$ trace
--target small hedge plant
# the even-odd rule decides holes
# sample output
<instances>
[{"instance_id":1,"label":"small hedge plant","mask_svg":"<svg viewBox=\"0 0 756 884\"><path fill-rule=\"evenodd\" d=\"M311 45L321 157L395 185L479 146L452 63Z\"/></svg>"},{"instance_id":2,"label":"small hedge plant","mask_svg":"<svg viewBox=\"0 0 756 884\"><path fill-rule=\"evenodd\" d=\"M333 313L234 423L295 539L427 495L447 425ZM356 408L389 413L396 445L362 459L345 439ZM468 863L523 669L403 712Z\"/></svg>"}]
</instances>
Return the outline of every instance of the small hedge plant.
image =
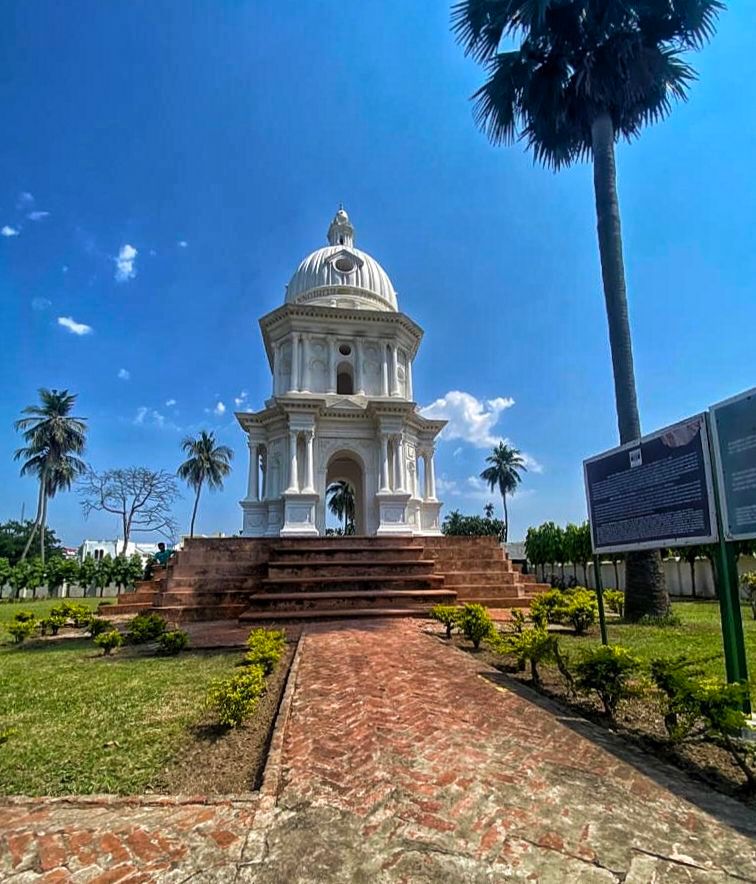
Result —
<instances>
[{"instance_id":1,"label":"small hedge plant","mask_svg":"<svg viewBox=\"0 0 756 884\"><path fill-rule=\"evenodd\" d=\"M576 686L581 692L590 693L595 692L601 701L607 716L614 720L620 702L639 693L639 687L632 681L640 674L641 662L624 648L616 645L601 645L595 648L584 650L574 668Z\"/></svg>"},{"instance_id":2,"label":"small hedge plant","mask_svg":"<svg viewBox=\"0 0 756 884\"><path fill-rule=\"evenodd\" d=\"M138 644L144 643L158 639L167 630L167 624L165 619L160 615L156 613L143 613L135 616L129 623L127 636L129 643Z\"/></svg>"},{"instance_id":3,"label":"small hedge plant","mask_svg":"<svg viewBox=\"0 0 756 884\"><path fill-rule=\"evenodd\" d=\"M265 672L261 665L251 665L228 677L216 680L212 683L208 692L208 703L215 711L219 723L225 727L240 727L244 720L254 712L265 689Z\"/></svg>"},{"instance_id":4,"label":"small hedge plant","mask_svg":"<svg viewBox=\"0 0 756 884\"><path fill-rule=\"evenodd\" d=\"M62 618L66 623L70 621L75 628L82 628L88 626L92 616L91 610L84 605L79 603L66 601L54 606L50 609L49 617Z\"/></svg>"},{"instance_id":5,"label":"small hedge plant","mask_svg":"<svg viewBox=\"0 0 756 884\"><path fill-rule=\"evenodd\" d=\"M60 628L66 625L67 621L67 618L60 614L51 614L49 616L41 620L39 624L41 634L46 636L48 629L53 636L58 635Z\"/></svg>"},{"instance_id":6,"label":"small hedge plant","mask_svg":"<svg viewBox=\"0 0 756 884\"><path fill-rule=\"evenodd\" d=\"M471 603L464 605L459 616L459 626L467 639L472 642L474 649L478 649L482 640L494 632L494 623L488 611L483 605Z\"/></svg>"},{"instance_id":7,"label":"small hedge plant","mask_svg":"<svg viewBox=\"0 0 756 884\"><path fill-rule=\"evenodd\" d=\"M101 617L92 616L88 624L88 631L91 637L94 638L103 633L111 631L115 628L113 623L111 621Z\"/></svg>"},{"instance_id":8,"label":"small hedge plant","mask_svg":"<svg viewBox=\"0 0 756 884\"><path fill-rule=\"evenodd\" d=\"M114 629L109 631L98 634L94 639L94 643L102 649L104 655L109 656L113 650L123 645L124 641L123 637L118 630Z\"/></svg>"},{"instance_id":9,"label":"small hedge plant","mask_svg":"<svg viewBox=\"0 0 756 884\"><path fill-rule=\"evenodd\" d=\"M20 644L28 638L35 634L37 627L37 623L35 619L29 620L16 620L8 625L7 629L16 644Z\"/></svg>"},{"instance_id":10,"label":"small hedge plant","mask_svg":"<svg viewBox=\"0 0 756 884\"><path fill-rule=\"evenodd\" d=\"M286 635L284 631L259 628L251 632L246 642L248 651L244 659L245 664L251 666L261 666L266 676L270 674L284 655L286 647Z\"/></svg>"},{"instance_id":11,"label":"small hedge plant","mask_svg":"<svg viewBox=\"0 0 756 884\"><path fill-rule=\"evenodd\" d=\"M167 631L161 634L158 639L158 653L165 656L173 656L177 655L188 646L189 641L189 637L187 633L181 630L174 630L172 631Z\"/></svg>"},{"instance_id":12,"label":"small hedge plant","mask_svg":"<svg viewBox=\"0 0 756 884\"><path fill-rule=\"evenodd\" d=\"M462 610L456 606L439 604L432 607L429 612L430 617L443 625L446 629L446 638L451 638L453 629L459 626Z\"/></svg>"},{"instance_id":13,"label":"small hedge plant","mask_svg":"<svg viewBox=\"0 0 756 884\"><path fill-rule=\"evenodd\" d=\"M622 617L624 616L625 596L624 592L616 589L607 589L603 591L603 597L606 607L610 612L615 613Z\"/></svg>"},{"instance_id":14,"label":"small hedge plant","mask_svg":"<svg viewBox=\"0 0 756 884\"><path fill-rule=\"evenodd\" d=\"M15 622L21 622L36 621L36 616L32 611L26 610L19 610L14 617Z\"/></svg>"},{"instance_id":15,"label":"small hedge plant","mask_svg":"<svg viewBox=\"0 0 756 884\"><path fill-rule=\"evenodd\" d=\"M751 609L753 618L756 620L756 571L751 571L743 574L740 579L740 582L743 594Z\"/></svg>"},{"instance_id":16,"label":"small hedge plant","mask_svg":"<svg viewBox=\"0 0 756 884\"><path fill-rule=\"evenodd\" d=\"M531 617L536 625L543 627L555 623L571 625L577 635L582 635L596 622L598 615L598 605L595 593L591 590L579 586L568 590L552 589L535 597L532 601L530 607Z\"/></svg>"}]
</instances>

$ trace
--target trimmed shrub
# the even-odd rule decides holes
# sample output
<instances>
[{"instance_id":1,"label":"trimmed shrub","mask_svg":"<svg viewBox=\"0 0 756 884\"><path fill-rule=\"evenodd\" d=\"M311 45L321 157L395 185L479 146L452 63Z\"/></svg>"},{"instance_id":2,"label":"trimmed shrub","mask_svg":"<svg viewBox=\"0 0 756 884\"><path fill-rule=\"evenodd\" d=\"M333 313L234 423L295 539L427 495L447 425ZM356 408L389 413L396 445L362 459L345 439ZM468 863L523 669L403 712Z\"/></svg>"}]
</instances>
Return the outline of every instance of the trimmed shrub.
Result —
<instances>
[{"instance_id":1,"label":"trimmed shrub","mask_svg":"<svg viewBox=\"0 0 756 884\"><path fill-rule=\"evenodd\" d=\"M610 718L614 719L620 702L639 693L638 689L631 681L639 673L641 665L640 660L628 652L625 648L616 645L610 646L601 645L595 648L584 650L575 666L575 679L578 690L588 693L595 692L599 697L606 713Z\"/></svg>"},{"instance_id":2,"label":"trimmed shrub","mask_svg":"<svg viewBox=\"0 0 756 884\"><path fill-rule=\"evenodd\" d=\"M589 627L595 623L598 616L598 603L594 593L582 587L578 587L566 594L564 607L559 612L563 622L569 623L575 631L576 635L583 635Z\"/></svg>"},{"instance_id":3,"label":"trimmed shrub","mask_svg":"<svg viewBox=\"0 0 756 884\"><path fill-rule=\"evenodd\" d=\"M259 628L252 631L247 640L248 651L244 659L244 664L253 666L260 665L266 675L270 674L283 656L286 648L286 635L284 631Z\"/></svg>"},{"instance_id":4,"label":"trimmed shrub","mask_svg":"<svg viewBox=\"0 0 756 884\"><path fill-rule=\"evenodd\" d=\"M98 616L94 616L90 618L88 626L88 631L91 637L94 638L105 632L112 631L115 627L111 621Z\"/></svg>"},{"instance_id":5,"label":"trimmed shrub","mask_svg":"<svg viewBox=\"0 0 756 884\"><path fill-rule=\"evenodd\" d=\"M451 638L452 632L455 627L459 627L462 610L456 606L439 604L432 607L429 612L430 617L443 625L446 629L446 638Z\"/></svg>"},{"instance_id":6,"label":"trimmed shrub","mask_svg":"<svg viewBox=\"0 0 756 884\"><path fill-rule=\"evenodd\" d=\"M160 615L156 613L143 613L137 615L129 622L128 627L127 638L130 643L139 644L151 641L159 638L167 630L167 624L165 619Z\"/></svg>"},{"instance_id":7,"label":"trimmed shrub","mask_svg":"<svg viewBox=\"0 0 756 884\"><path fill-rule=\"evenodd\" d=\"M742 588L743 594L751 609L753 618L756 620L756 572L751 571L743 574L740 579L740 583Z\"/></svg>"},{"instance_id":8,"label":"trimmed shrub","mask_svg":"<svg viewBox=\"0 0 756 884\"><path fill-rule=\"evenodd\" d=\"M7 629L13 638L16 644L20 644L28 638L35 634L37 626L36 620L23 620L21 621L14 621L7 626Z\"/></svg>"},{"instance_id":9,"label":"trimmed shrub","mask_svg":"<svg viewBox=\"0 0 756 884\"><path fill-rule=\"evenodd\" d=\"M158 653L162 655L169 656L177 655L188 646L189 640L188 634L181 630L176 630L172 631L167 631L160 635L158 641Z\"/></svg>"},{"instance_id":10,"label":"trimmed shrub","mask_svg":"<svg viewBox=\"0 0 756 884\"><path fill-rule=\"evenodd\" d=\"M551 623L561 623L566 602L566 594L562 591L558 589L552 589L538 595L531 601L530 608L530 614L533 621L536 625L544 628Z\"/></svg>"},{"instance_id":11,"label":"trimmed shrub","mask_svg":"<svg viewBox=\"0 0 756 884\"><path fill-rule=\"evenodd\" d=\"M60 628L66 625L68 619L59 614L55 615L51 613L48 617L43 619L39 623L41 634L44 635L49 631L54 636L58 634Z\"/></svg>"},{"instance_id":12,"label":"trimmed shrub","mask_svg":"<svg viewBox=\"0 0 756 884\"><path fill-rule=\"evenodd\" d=\"M624 614L625 596L623 591L612 589L607 589L603 591L603 597L606 607L610 612L618 614L621 618Z\"/></svg>"},{"instance_id":13,"label":"trimmed shrub","mask_svg":"<svg viewBox=\"0 0 756 884\"><path fill-rule=\"evenodd\" d=\"M463 606L460 616L459 625L466 638L472 642L474 649L478 649L482 640L494 631L494 624L487 609L483 605L471 603Z\"/></svg>"},{"instance_id":14,"label":"trimmed shrub","mask_svg":"<svg viewBox=\"0 0 756 884\"><path fill-rule=\"evenodd\" d=\"M124 641L123 637L118 630L114 629L110 631L101 633L94 638L94 643L103 650L103 655L110 655L113 650L123 645Z\"/></svg>"},{"instance_id":15,"label":"trimmed shrub","mask_svg":"<svg viewBox=\"0 0 756 884\"><path fill-rule=\"evenodd\" d=\"M14 620L17 622L23 622L36 621L36 616L32 611L26 610L19 610L14 616Z\"/></svg>"},{"instance_id":16,"label":"trimmed shrub","mask_svg":"<svg viewBox=\"0 0 756 884\"><path fill-rule=\"evenodd\" d=\"M63 602L50 608L50 617L60 617L64 618L65 622L71 622L75 628L84 628L88 626L92 616L92 612L84 605L75 602L63 601Z\"/></svg>"},{"instance_id":17,"label":"trimmed shrub","mask_svg":"<svg viewBox=\"0 0 756 884\"><path fill-rule=\"evenodd\" d=\"M252 665L224 679L215 680L211 685L208 692L208 703L215 711L219 723L226 727L239 727L247 717L253 713L265 689L265 674L262 666Z\"/></svg>"},{"instance_id":18,"label":"trimmed shrub","mask_svg":"<svg viewBox=\"0 0 756 884\"><path fill-rule=\"evenodd\" d=\"M520 671L525 670L526 664L530 665L531 676L534 686L541 687L541 682L538 668L539 664L555 663L571 691L573 690L573 677L568 667L566 658L561 654L557 636L549 634L545 627L537 627L506 634L497 634L486 640L489 645L496 653L515 657Z\"/></svg>"}]
</instances>

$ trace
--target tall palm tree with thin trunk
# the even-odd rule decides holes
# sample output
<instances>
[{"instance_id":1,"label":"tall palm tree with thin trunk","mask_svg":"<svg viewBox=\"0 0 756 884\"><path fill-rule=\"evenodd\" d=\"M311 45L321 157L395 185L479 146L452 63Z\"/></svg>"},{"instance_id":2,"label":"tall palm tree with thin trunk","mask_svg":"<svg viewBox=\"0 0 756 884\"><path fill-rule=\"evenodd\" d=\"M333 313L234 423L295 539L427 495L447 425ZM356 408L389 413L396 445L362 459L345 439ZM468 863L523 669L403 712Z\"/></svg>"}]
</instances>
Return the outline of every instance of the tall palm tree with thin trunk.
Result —
<instances>
[{"instance_id":1,"label":"tall palm tree with thin trunk","mask_svg":"<svg viewBox=\"0 0 756 884\"><path fill-rule=\"evenodd\" d=\"M354 534L355 524L355 494L351 484L343 480L339 480L329 485L326 492L329 510L334 515L343 522L343 535Z\"/></svg>"},{"instance_id":2,"label":"tall palm tree with thin trunk","mask_svg":"<svg viewBox=\"0 0 756 884\"><path fill-rule=\"evenodd\" d=\"M186 437L181 444L182 450L190 457L177 469L177 475L196 491L190 526L190 537L193 537L196 517L202 488L206 483L210 490L222 489L224 480L231 472L232 449L227 446L216 444L214 433L203 430L196 438Z\"/></svg>"},{"instance_id":3,"label":"tall palm tree with thin trunk","mask_svg":"<svg viewBox=\"0 0 756 884\"><path fill-rule=\"evenodd\" d=\"M480 478L484 480L492 491L498 489L502 499L504 518L504 528L503 537L505 543L508 538L508 519L507 494L512 494L516 489L522 480L520 471L528 471L525 462L519 450L509 446L502 440L485 460L490 465L480 473Z\"/></svg>"},{"instance_id":4,"label":"tall palm tree with thin trunk","mask_svg":"<svg viewBox=\"0 0 756 884\"><path fill-rule=\"evenodd\" d=\"M615 162L615 144L621 137L629 141L639 136L644 126L662 120L671 112L673 100L684 100L696 73L683 57L684 52L699 49L713 36L717 18L725 4L716 0L468 0L453 6L452 28L465 51L488 70L488 79L474 95L476 121L495 145L523 140L538 162L555 170L589 158L592 162L599 248L613 368L616 407L621 444L641 437L628 312ZM664 614L669 604L658 552L635 552L627 555L627 618ZM516 48L505 52L502 43L514 41Z\"/></svg>"},{"instance_id":5,"label":"tall palm tree with thin trunk","mask_svg":"<svg viewBox=\"0 0 756 884\"><path fill-rule=\"evenodd\" d=\"M14 428L23 435L26 445L15 452L14 460L22 460L21 475L35 475L39 483L37 511L32 530L20 559L25 560L36 534L40 534L40 556L43 562L45 558L45 534L48 500L61 490L69 490L73 481L87 469L80 457L86 448L86 419L71 415L77 396L66 390L39 388L40 403L22 409L25 416L14 422Z\"/></svg>"}]
</instances>

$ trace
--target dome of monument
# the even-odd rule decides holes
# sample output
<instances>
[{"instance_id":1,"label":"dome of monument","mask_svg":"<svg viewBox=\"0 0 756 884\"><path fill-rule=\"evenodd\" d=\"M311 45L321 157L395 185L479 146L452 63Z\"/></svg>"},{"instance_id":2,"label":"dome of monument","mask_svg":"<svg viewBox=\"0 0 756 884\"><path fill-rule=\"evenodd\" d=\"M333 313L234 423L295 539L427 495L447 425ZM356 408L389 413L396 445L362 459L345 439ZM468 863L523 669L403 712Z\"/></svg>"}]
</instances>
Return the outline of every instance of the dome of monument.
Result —
<instances>
[{"instance_id":1,"label":"dome of monument","mask_svg":"<svg viewBox=\"0 0 756 884\"><path fill-rule=\"evenodd\" d=\"M344 209L340 208L330 225L327 237L328 245L311 253L302 261L289 282L286 292L286 303L311 304L356 309L394 311L398 310L396 293L386 271L372 256L354 247L354 230Z\"/></svg>"}]
</instances>

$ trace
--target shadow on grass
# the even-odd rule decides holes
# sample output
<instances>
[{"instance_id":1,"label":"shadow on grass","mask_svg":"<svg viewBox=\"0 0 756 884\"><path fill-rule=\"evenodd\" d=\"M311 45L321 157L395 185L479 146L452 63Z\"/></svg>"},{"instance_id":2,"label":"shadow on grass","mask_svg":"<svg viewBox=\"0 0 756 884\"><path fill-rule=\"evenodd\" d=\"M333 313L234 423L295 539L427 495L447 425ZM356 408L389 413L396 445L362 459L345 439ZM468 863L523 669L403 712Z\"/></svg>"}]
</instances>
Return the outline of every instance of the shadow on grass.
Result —
<instances>
[{"instance_id":1,"label":"shadow on grass","mask_svg":"<svg viewBox=\"0 0 756 884\"><path fill-rule=\"evenodd\" d=\"M631 743L632 736L626 738L611 732L607 728L584 717L581 713L556 699L551 698L501 671L492 671L488 669L479 672L480 676L498 687L503 687L533 706L537 706L552 715L561 724L633 767L662 787L701 809L742 834L756 837L756 811L731 797L714 790L711 785L693 778L700 776L703 781L707 774L702 768L698 775L691 763L691 776L662 757L657 757L650 753L654 751L651 739L647 739L648 748ZM656 751L662 752L662 746L657 746Z\"/></svg>"}]
</instances>

